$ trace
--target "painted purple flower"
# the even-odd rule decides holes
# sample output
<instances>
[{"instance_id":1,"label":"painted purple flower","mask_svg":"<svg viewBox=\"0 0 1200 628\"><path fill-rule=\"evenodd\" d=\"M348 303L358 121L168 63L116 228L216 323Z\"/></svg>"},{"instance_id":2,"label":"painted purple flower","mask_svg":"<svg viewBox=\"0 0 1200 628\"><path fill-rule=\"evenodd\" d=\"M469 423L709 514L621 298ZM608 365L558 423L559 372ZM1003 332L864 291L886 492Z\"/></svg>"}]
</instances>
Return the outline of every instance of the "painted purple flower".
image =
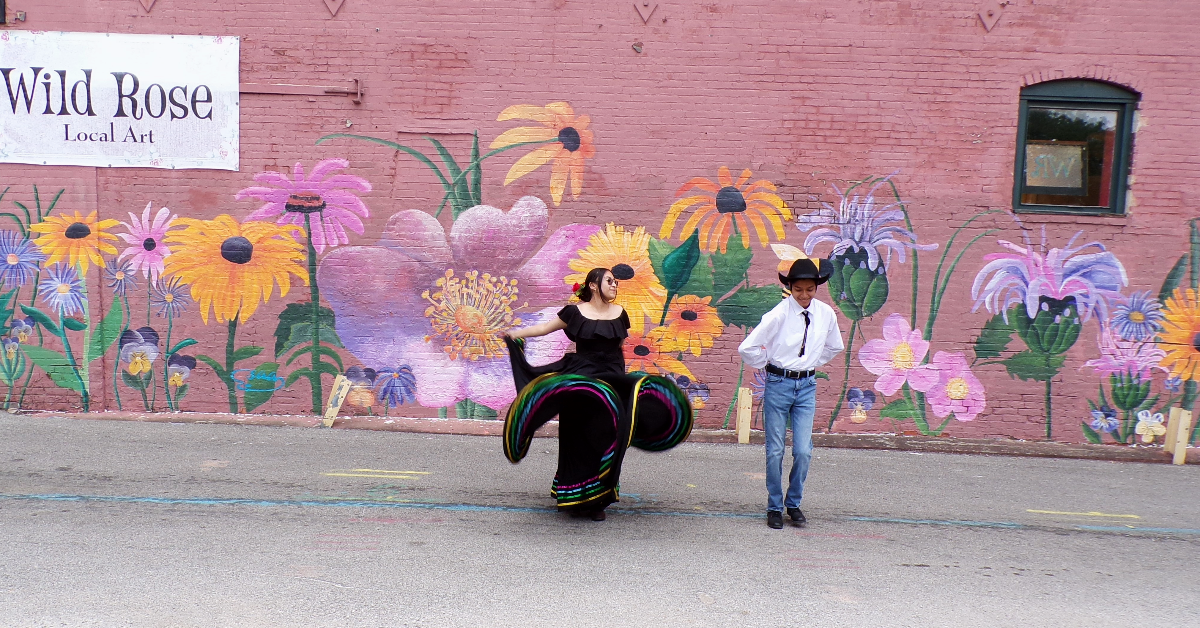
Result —
<instances>
[{"instance_id":1,"label":"painted purple flower","mask_svg":"<svg viewBox=\"0 0 1200 628\"><path fill-rule=\"evenodd\" d=\"M816 246L823 242L830 242L834 245L830 256L836 256L852 250L866 253L868 269L876 270L882 262L885 269L889 266L892 253L896 253L901 264L905 261L906 249L929 250L936 248L937 244L919 245L915 234L904 227L905 217L899 201L878 206L873 195L882 186L889 183L894 173L875 182L863 197L855 195L848 198L837 186L832 186L840 198L837 208L828 203L822 203L822 208L814 212L797 218L797 227L804 232L817 228L805 238L804 247L806 254L811 254ZM885 251L881 258L880 249Z\"/></svg>"},{"instance_id":2,"label":"painted purple flower","mask_svg":"<svg viewBox=\"0 0 1200 628\"><path fill-rule=\"evenodd\" d=\"M157 211L152 221L150 216L152 203L148 202L140 220L130 211L130 223L120 223L127 229L127 233L117 234L122 240L131 245L123 250L118 257L120 261L128 257L134 269L156 281L164 268L164 260L171 253L169 248L163 243L163 239L175 218L168 208L164 207Z\"/></svg>"},{"instance_id":3,"label":"painted purple flower","mask_svg":"<svg viewBox=\"0 0 1200 628\"><path fill-rule=\"evenodd\" d=\"M851 387L847 393L846 399L851 409L851 421L854 423L863 423L868 419L867 413L873 406L876 401L876 396L874 390Z\"/></svg>"},{"instance_id":4,"label":"painted purple flower","mask_svg":"<svg viewBox=\"0 0 1200 628\"><path fill-rule=\"evenodd\" d=\"M1151 297L1149 291L1133 292L1128 298L1116 304L1114 308L1111 324L1121 338L1125 340L1141 342L1151 340L1162 328L1161 322L1166 318L1161 311L1162 306L1158 299Z\"/></svg>"},{"instance_id":5,"label":"painted purple flower","mask_svg":"<svg viewBox=\"0 0 1200 628\"><path fill-rule=\"evenodd\" d=\"M27 317L22 319L14 318L11 323L9 335L15 337L18 341L23 343L28 341L35 328L36 323L32 317Z\"/></svg>"},{"instance_id":6,"label":"painted purple flower","mask_svg":"<svg viewBox=\"0 0 1200 628\"><path fill-rule=\"evenodd\" d=\"M1152 342L1143 342L1124 340L1110 325L1103 325L1100 331L1098 341L1101 353L1099 358L1086 361L1083 366L1091 368L1100 376L1115 375L1130 375L1142 380L1149 379L1153 370L1169 372L1159 364L1166 356L1166 352Z\"/></svg>"},{"instance_id":7,"label":"painted purple flower","mask_svg":"<svg viewBox=\"0 0 1200 628\"><path fill-rule=\"evenodd\" d=\"M374 386L380 403L384 403L390 408L398 407L406 403L412 403L416 401L416 379L410 366L405 365L395 369L385 369L377 372Z\"/></svg>"},{"instance_id":8,"label":"painted purple flower","mask_svg":"<svg viewBox=\"0 0 1200 628\"><path fill-rule=\"evenodd\" d=\"M1022 247L1001 239L998 244L1012 252L984 255L987 264L977 274L972 287L973 312L983 305L993 314L1001 313L1006 321L1010 305L1024 303L1028 317L1032 319L1038 315L1040 297L1062 300L1073 298L1084 322L1097 310L1102 318L1107 316L1108 301L1121 298L1120 291L1128 282L1125 269L1118 259L1099 242L1092 242L1079 247L1072 246L1082 231L1075 234L1063 248L1046 249L1045 233L1043 229L1040 253L1026 235L1026 246ZM1096 249L1091 253L1079 253L1090 248Z\"/></svg>"},{"instance_id":9,"label":"painted purple flower","mask_svg":"<svg viewBox=\"0 0 1200 628\"><path fill-rule=\"evenodd\" d=\"M159 356L159 335L155 330L149 327L143 327L136 330L124 330L118 341L119 351L118 358L120 363L125 365L125 370L131 375L137 376L143 374L147 374L152 371L154 362Z\"/></svg>"},{"instance_id":10,"label":"painted purple flower","mask_svg":"<svg viewBox=\"0 0 1200 628\"><path fill-rule=\"evenodd\" d=\"M16 288L24 285L32 280L39 267L40 263L45 261L46 257L31 240L14 231L0 231L0 279L6 289Z\"/></svg>"},{"instance_id":11,"label":"painted purple flower","mask_svg":"<svg viewBox=\"0 0 1200 628\"><path fill-rule=\"evenodd\" d=\"M47 270L38 287L39 293L44 303L58 313L61 318L84 310L86 301L83 292L83 283L78 274L73 267L62 264L56 264Z\"/></svg>"},{"instance_id":12,"label":"painted purple flower","mask_svg":"<svg viewBox=\"0 0 1200 628\"><path fill-rule=\"evenodd\" d=\"M108 281L108 287L112 289L115 294L122 297L126 296L128 288L135 283L135 270L131 262L127 261L121 261L117 259L112 259L106 262L104 269L104 273L105 277Z\"/></svg>"},{"instance_id":13,"label":"painted purple flower","mask_svg":"<svg viewBox=\"0 0 1200 628\"><path fill-rule=\"evenodd\" d=\"M182 283L181 277L173 276L169 278L161 278L154 282L152 291L149 297L151 306L158 309L157 316L167 316L172 319L181 313L193 302L190 296L188 285Z\"/></svg>"},{"instance_id":14,"label":"painted purple flower","mask_svg":"<svg viewBox=\"0 0 1200 628\"><path fill-rule=\"evenodd\" d=\"M938 351L934 356L930 363L919 367L919 370L935 373L936 377L935 383L927 388L912 387L926 394L926 398L933 410L935 416L943 418L952 413L957 421L971 421L986 408L985 390L982 384L971 371L964 354Z\"/></svg>"},{"instance_id":15,"label":"painted purple flower","mask_svg":"<svg viewBox=\"0 0 1200 628\"><path fill-rule=\"evenodd\" d=\"M266 185L244 188L236 194L235 199L256 198L266 203L248 216L245 220L266 220L278 216L277 224L292 224L303 227L307 215L310 219L312 244L319 254L327 248L349 243L346 228L361 235L365 229L361 219L369 217L369 210L356 193L368 193L373 188L366 179L354 175L330 173L350 167L346 159L333 158L319 161L306 177L302 162L295 163L292 179L282 172L266 171L255 175L254 181Z\"/></svg>"},{"instance_id":16,"label":"painted purple flower","mask_svg":"<svg viewBox=\"0 0 1200 628\"><path fill-rule=\"evenodd\" d=\"M1111 433L1119 427L1120 423L1115 410L1107 406L1101 406L1100 408L1094 409L1090 412L1092 419L1090 426L1098 432Z\"/></svg>"},{"instance_id":17,"label":"painted purple flower","mask_svg":"<svg viewBox=\"0 0 1200 628\"><path fill-rule=\"evenodd\" d=\"M569 224L548 235L548 209L537 197L522 197L507 211L481 204L460 214L448 233L433 215L415 209L393 214L376 245L338 247L321 259L317 275L319 289L335 311L337 332L348 350L364 364L409 364L417 381L416 400L425 407L445 407L468 398L498 411L506 407L516 395L508 359L500 334L524 319L513 313L529 304L536 308L564 303L572 292L562 278L572 273L568 262L599 228L592 225Z\"/></svg>"},{"instance_id":18,"label":"painted purple flower","mask_svg":"<svg viewBox=\"0 0 1200 628\"><path fill-rule=\"evenodd\" d=\"M573 344L562 329L544 336L525 338L525 353L527 361L533 366L540 366L554 362L562 358L566 352L571 350ZM521 313L521 319L524 327L537 325L557 317L560 306L552 306L530 313Z\"/></svg>"},{"instance_id":19,"label":"painted purple flower","mask_svg":"<svg viewBox=\"0 0 1200 628\"><path fill-rule=\"evenodd\" d=\"M666 377L674 381L679 388L688 397L689 401L694 409L703 409L710 398L711 392L709 386L686 375L676 374L666 374Z\"/></svg>"},{"instance_id":20,"label":"painted purple flower","mask_svg":"<svg viewBox=\"0 0 1200 628\"><path fill-rule=\"evenodd\" d=\"M1183 379L1180 377L1169 377L1163 382L1164 389L1169 393L1174 394L1179 392L1183 386Z\"/></svg>"},{"instance_id":21,"label":"painted purple flower","mask_svg":"<svg viewBox=\"0 0 1200 628\"><path fill-rule=\"evenodd\" d=\"M197 366L197 358L177 353L171 355L168 361L168 385L177 388L184 385L190 374Z\"/></svg>"},{"instance_id":22,"label":"painted purple flower","mask_svg":"<svg viewBox=\"0 0 1200 628\"><path fill-rule=\"evenodd\" d=\"M883 329L883 338L869 341L858 352L859 360L868 371L879 376L873 387L885 395L894 395L907 381L913 389L922 390L933 385L937 377L936 373L917 368L924 359L929 348L929 343L923 339L920 331L910 329L909 324L902 315L894 313L885 318Z\"/></svg>"},{"instance_id":23,"label":"painted purple flower","mask_svg":"<svg viewBox=\"0 0 1200 628\"><path fill-rule=\"evenodd\" d=\"M20 343L16 337L10 336L0 337L0 346L3 350L3 355L4 359L10 362L16 359Z\"/></svg>"}]
</instances>

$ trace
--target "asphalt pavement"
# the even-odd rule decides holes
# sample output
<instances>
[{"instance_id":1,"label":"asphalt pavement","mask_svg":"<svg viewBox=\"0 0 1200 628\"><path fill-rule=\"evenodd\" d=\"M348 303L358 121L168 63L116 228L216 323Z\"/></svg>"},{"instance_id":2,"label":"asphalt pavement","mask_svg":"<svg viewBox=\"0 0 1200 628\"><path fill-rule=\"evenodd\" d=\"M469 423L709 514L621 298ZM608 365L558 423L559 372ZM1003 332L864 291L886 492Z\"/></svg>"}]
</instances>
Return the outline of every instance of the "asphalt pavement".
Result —
<instances>
[{"instance_id":1,"label":"asphalt pavement","mask_svg":"<svg viewBox=\"0 0 1200 628\"><path fill-rule=\"evenodd\" d=\"M762 446L686 443L665 453L630 452L622 476L622 498L603 523L575 520L555 512L548 490L558 452L554 438L536 439L527 460L515 466L503 459L499 438L310 428L124 422L3 416L0 424L0 626L288 626L946 626L1200 626L1200 466L818 448L802 503L810 525L773 531L765 526Z\"/></svg>"}]
</instances>

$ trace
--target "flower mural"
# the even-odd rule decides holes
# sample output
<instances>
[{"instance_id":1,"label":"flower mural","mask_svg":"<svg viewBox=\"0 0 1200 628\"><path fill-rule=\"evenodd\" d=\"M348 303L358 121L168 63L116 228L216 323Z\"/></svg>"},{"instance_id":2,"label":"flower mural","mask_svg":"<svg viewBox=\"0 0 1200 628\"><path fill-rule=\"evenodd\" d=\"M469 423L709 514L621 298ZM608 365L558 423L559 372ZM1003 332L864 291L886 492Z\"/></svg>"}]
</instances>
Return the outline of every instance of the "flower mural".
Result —
<instances>
[{"instance_id":1,"label":"flower mural","mask_svg":"<svg viewBox=\"0 0 1200 628\"><path fill-rule=\"evenodd\" d=\"M713 346L715 339L724 332L725 324L721 320L715 307L710 304L712 297L701 297L693 295L684 295L672 301L668 310L664 325L653 329L650 333L664 350L671 351L687 352L699 357L702 351Z\"/></svg>"},{"instance_id":2,"label":"flower mural","mask_svg":"<svg viewBox=\"0 0 1200 628\"><path fill-rule=\"evenodd\" d=\"M1148 410L1143 410L1138 413L1137 417L1138 421L1135 430L1136 434L1140 435L1143 443L1152 443L1156 437L1166 434L1167 429L1163 424L1163 413L1152 413Z\"/></svg>"},{"instance_id":3,"label":"flower mural","mask_svg":"<svg viewBox=\"0 0 1200 628\"><path fill-rule=\"evenodd\" d=\"M90 265L104 266L102 253L116 254L118 249L111 243L118 237L106 231L121 223L114 219L98 220L97 212L93 211L85 217L77 211L69 215L47 216L43 221L29 226L29 231L42 234L33 241L47 257L46 265L65 262L68 267L77 268L80 275L86 275Z\"/></svg>"},{"instance_id":4,"label":"flower mural","mask_svg":"<svg viewBox=\"0 0 1200 628\"><path fill-rule=\"evenodd\" d=\"M1200 366L1200 292L1193 289L1178 289L1167 301L1163 314L1162 331L1159 333L1157 343L1166 351L1160 365L1170 370L1170 376L1189 381L1197 380L1197 370Z\"/></svg>"},{"instance_id":5,"label":"flower mural","mask_svg":"<svg viewBox=\"0 0 1200 628\"><path fill-rule=\"evenodd\" d=\"M366 179L350 174L334 174L349 167L348 160L337 158L321 160L306 174L303 164L298 162L294 165L291 179L285 173L266 171L255 174L254 181L263 185L244 188L235 195L235 200L254 199L262 201L263 205L246 217L247 221L276 219L277 224L304 227L317 254L322 254L328 248L349 243L347 230L362 235L364 228L362 220L369 217L369 210L358 194L370 193L372 187Z\"/></svg>"},{"instance_id":6,"label":"flower mural","mask_svg":"<svg viewBox=\"0 0 1200 628\"><path fill-rule=\"evenodd\" d=\"M384 369L377 372L374 385L378 401L386 406L384 408L395 408L407 403L416 403L416 377L408 365L393 369Z\"/></svg>"},{"instance_id":7,"label":"flower mural","mask_svg":"<svg viewBox=\"0 0 1200 628\"><path fill-rule=\"evenodd\" d=\"M930 362L921 368L937 374L936 382L928 388L923 390L935 416L943 418L953 414L953 418L959 421L971 421L986 408L986 395L981 381L971 372L964 354L938 351Z\"/></svg>"},{"instance_id":8,"label":"flower mural","mask_svg":"<svg viewBox=\"0 0 1200 628\"><path fill-rule=\"evenodd\" d=\"M722 253L727 251L727 238L734 233L740 234L742 246L749 249L752 234L756 235L761 246L767 247L773 236L776 240L784 240L785 234L782 221L792 219L792 214L776 191L776 186L764 178L750 183L752 172L745 168L735 180L728 166L720 166L716 181L703 177L695 177L680 187L676 194L678 198L669 209L660 229L659 238L668 240L675 231L676 222L687 211L693 212L678 232L678 240L684 241L693 233L698 233L700 248L711 253L719 249ZM688 196L683 196L693 190L699 193Z\"/></svg>"},{"instance_id":9,"label":"flower mural","mask_svg":"<svg viewBox=\"0 0 1200 628\"><path fill-rule=\"evenodd\" d=\"M1090 413L1092 419L1090 427L1097 432L1110 433L1114 432L1120 425L1120 421L1115 410L1107 406L1100 406L1102 407L1092 409Z\"/></svg>"},{"instance_id":10,"label":"flower mural","mask_svg":"<svg viewBox=\"0 0 1200 628\"><path fill-rule=\"evenodd\" d=\"M631 330L629 336L622 345L626 364L626 369L630 372L643 372L655 375L683 375L694 381L694 376L685 364L651 337Z\"/></svg>"},{"instance_id":11,"label":"flower mural","mask_svg":"<svg viewBox=\"0 0 1200 628\"><path fill-rule=\"evenodd\" d=\"M583 187L584 164L595 155L593 132L588 129L590 118L586 115L576 115L571 105L565 102L553 102L542 107L531 105L514 105L503 110L497 117L497 121L526 120L536 122L540 126L526 126L509 129L492 141L490 149L505 149L525 145L542 144L517 160L511 167L503 183L507 185L533 172L548 162L552 162L550 192L555 205L559 205L568 184L573 198L577 198Z\"/></svg>"},{"instance_id":12,"label":"flower mural","mask_svg":"<svg viewBox=\"0 0 1200 628\"><path fill-rule=\"evenodd\" d=\"M1009 375L1028 381L1044 382L1045 432L1047 439L1052 439L1052 381L1062 367L1065 353L1075 344L1084 323L1095 313L1102 320L1107 318L1111 303L1126 302L1120 291L1129 282L1121 262L1099 242L1073 246L1083 232L1078 232L1061 248L1048 248L1043 227L1041 246L1036 248L1026 235L1025 247L1003 240L997 241L1007 252L984 255L985 265L977 274L972 286L973 312L983 305L994 317L984 329L984 335L992 334L1006 339L1000 345L1006 345L1008 336L1015 332L1028 348L1003 360ZM976 356L983 355L977 342ZM985 353L998 356L1000 351Z\"/></svg>"},{"instance_id":13,"label":"flower mural","mask_svg":"<svg viewBox=\"0 0 1200 628\"><path fill-rule=\"evenodd\" d=\"M337 333L348 349L363 364L408 364L416 380L415 400L426 407L446 407L470 400L497 411L503 408L515 397L508 357L495 349L501 333L520 316L505 311L515 303L539 306L565 303L572 291L563 278L571 273L568 263L600 228L589 225L567 225L548 235L548 207L537 197L522 197L508 211L482 204L464 211L447 231L434 216L419 210L401 211L391 217L376 246L341 246L321 259L317 279L336 316ZM365 284L358 277L372 269L389 269ZM452 290L444 289L450 278L459 280ZM457 331L448 330L451 319L459 325ZM476 281L461 281L476 272Z\"/></svg>"},{"instance_id":14,"label":"flower mural","mask_svg":"<svg viewBox=\"0 0 1200 628\"><path fill-rule=\"evenodd\" d=\"M0 231L0 279L6 290L21 287L33 280L42 262L46 261L46 256L29 240L22 234L11 231Z\"/></svg>"},{"instance_id":15,"label":"flower mural","mask_svg":"<svg viewBox=\"0 0 1200 628\"><path fill-rule=\"evenodd\" d=\"M119 253L117 261L128 260L134 270L155 281L163 271L165 258L171 254L170 248L163 244L163 240L176 217L165 207L161 208L151 221L150 215L152 204L148 202L140 219L130 211L130 223L121 223L128 231L117 236L131 245Z\"/></svg>"},{"instance_id":16,"label":"flower mural","mask_svg":"<svg viewBox=\"0 0 1200 628\"><path fill-rule=\"evenodd\" d=\"M927 390L936 382L937 374L928 369L918 368L923 362L930 345L923 339L920 331L910 329L904 317L898 314L890 314L883 324L883 338L870 340L858 352L859 360L868 371L879 376L873 387L885 395L894 395L904 384L910 384L912 388L921 391Z\"/></svg>"},{"instance_id":17,"label":"flower mural","mask_svg":"<svg viewBox=\"0 0 1200 628\"><path fill-rule=\"evenodd\" d=\"M1162 311L1162 304L1147 291L1142 291L1133 293L1123 300L1117 300L1113 310L1113 314L1110 323L1120 338L1125 341L1142 342L1150 340L1162 329L1162 322L1164 318Z\"/></svg>"},{"instance_id":18,"label":"flower mural","mask_svg":"<svg viewBox=\"0 0 1200 628\"><path fill-rule=\"evenodd\" d=\"M1114 324L1101 326L1098 341L1101 357L1084 362L1083 367L1093 369L1095 373L1102 376L1117 375L1133 376L1143 380L1149 379L1153 370L1167 372L1159 363L1166 357L1166 352L1151 343L1125 339Z\"/></svg>"},{"instance_id":19,"label":"flower mural","mask_svg":"<svg viewBox=\"0 0 1200 628\"><path fill-rule=\"evenodd\" d=\"M609 268L614 276L620 283L616 302L627 311L633 330L640 331L645 329L647 319L658 321L662 313L667 292L655 273L649 254L650 237L641 226L629 232L623 227L608 223L603 230L595 232L589 239L586 247L581 248L567 264L572 272L563 279L565 285L572 285L583 282L588 272L595 268Z\"/></svg>"},{"instance_id":20,"label":"flower mural","mask_svg":"<svg viewBox=\"0 0 1200 628\"><path fill-rule=\"evenodd\" d=\"M39 293L44 303L61 317L82 313L86 310L86 298L83 291L84 287L82 279L73 267L61 264L57 264L46 269L45 276L39 284Z\"/></svg>"},{"instance_id":21,"label":"flower mural","mask_svg":"<svg viewBox=\"0 0 1200 628\"><path fill-rule=\"evenodd\" d=\"M108 287L112 290L115 295L122 297L127 296L128 291L136 282L135 270L133 264L128 261L120 261L117 259L110 259L105 263L104 270L104 276L107 281Z\"/></svg>"},{"instance_id":22,"label":"flower mural","mask_svg":"<svg viewBox=\"0 0 1200 628\"><path fill-rule=\"evenodd\" d=\"M869 389L864 389L856 387L852 387L847 391L846 400L851 411L851 423L860 424L866 422L868 418L867 412L872 409L876 401L876 396L875 392Z\"/></svg>"},{"instance_id":23,"label":"flower mural","mask_svg":"<svg viewBox=\"0 0 1200 628\"><path fill-rule=\"evenodd\" d=\"M835 185L831 186L839 199L837 207L823 201L819 210L796 218L796 225L800 231L808 233L804 243L805 254L811 254L820 243L833 243L830 258L841 258L850 253L865 253L866 270L877 271L882 265L886 271L894 252L900 262L904 263L907 250L931 250L937 248L937 243L917 244L917 235L903 226L906 217L899 199L889 203L876 202L875 195L879 188L891 183L894 174L873 180L867 192L861 196L852 192L853 188L844 193Z\"/></svg>"}]
</instances>

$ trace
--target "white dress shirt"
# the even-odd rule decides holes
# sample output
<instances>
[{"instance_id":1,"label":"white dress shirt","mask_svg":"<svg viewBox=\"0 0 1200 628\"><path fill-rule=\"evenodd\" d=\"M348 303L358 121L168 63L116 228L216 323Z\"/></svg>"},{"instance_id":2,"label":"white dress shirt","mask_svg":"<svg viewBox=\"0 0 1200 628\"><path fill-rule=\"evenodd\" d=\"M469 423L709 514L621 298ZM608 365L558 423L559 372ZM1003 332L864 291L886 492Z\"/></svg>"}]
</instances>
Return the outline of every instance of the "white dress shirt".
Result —
<instances>
[{"instance_id":1,"label":"white dress shirt","mask_svg":"<svg viewBox=\"0 0 1200 628\"><path fill-rule=\"evenodd\" d=\"M738 351L745 363L752 368L761 369L769 363L784 369L802 371L815 369L831 361L844 347L836 315L832 307L814 298L806 311L794 298L789 296L762 317L760 324L751 331L740 345ZM809 314L810 320L805 341L805 311ZM803 340L805 348L804 356L799 355Z\"/></svg>"}]
</instances>

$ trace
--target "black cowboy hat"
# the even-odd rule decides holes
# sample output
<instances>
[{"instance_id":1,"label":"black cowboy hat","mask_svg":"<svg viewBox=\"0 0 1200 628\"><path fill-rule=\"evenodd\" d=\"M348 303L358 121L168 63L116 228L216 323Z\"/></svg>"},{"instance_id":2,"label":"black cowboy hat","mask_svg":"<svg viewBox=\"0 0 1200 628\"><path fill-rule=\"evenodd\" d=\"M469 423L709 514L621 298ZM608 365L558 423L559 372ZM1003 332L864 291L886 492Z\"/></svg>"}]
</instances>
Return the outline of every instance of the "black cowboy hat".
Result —
<instances>
[{"instance_id":1,"label":"black cowboy hat","mask_svg":"<svg viewBox=\"0 0 1200 628\"><path fill-rule=\"evenodd\" d=\"M779 281L786 286L790 286L792 281L800 279L810 279L815 281L818 286L828 281L832 274L833 266L830 260L818 258L801 258L792 262L786 274L779 272Z\"/></svg>"}]
</instances>

